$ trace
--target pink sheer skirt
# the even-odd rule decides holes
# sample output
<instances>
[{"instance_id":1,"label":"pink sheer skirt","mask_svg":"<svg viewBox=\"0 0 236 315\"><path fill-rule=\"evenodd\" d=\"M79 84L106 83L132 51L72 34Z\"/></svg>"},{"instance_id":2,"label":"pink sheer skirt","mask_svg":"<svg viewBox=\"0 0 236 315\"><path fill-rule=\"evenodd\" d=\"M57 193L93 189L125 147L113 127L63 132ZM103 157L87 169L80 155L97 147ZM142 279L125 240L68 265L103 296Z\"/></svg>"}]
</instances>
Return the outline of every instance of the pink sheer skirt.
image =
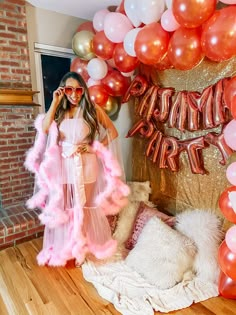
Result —
<instances>
[{"instance_id":1,"label":"pink sheer skirt","mask_svg":"<svg viewBox=\"0 0 236 315\"><path fill-rule=\"evenodd\" d=\"M43 265L46 264L54 266L61 266L65 265L67 261L74 258L81 264L84 260L87 253L91 253L99 259L104 259L111 256L115 252L117 243L112 237L109 223L105 215L95 201L96 197L103 188L102 177L100 177L102 167L99 162L95 154L91 153L83 153L85 154L74 155L70 157L62 158L61 172L61 184L63 188L63 197L61 201L61 208L68 216L68 221L54 228L45 227L43 249L38 256L38 262Z\"/></svg>"}]
</instances>

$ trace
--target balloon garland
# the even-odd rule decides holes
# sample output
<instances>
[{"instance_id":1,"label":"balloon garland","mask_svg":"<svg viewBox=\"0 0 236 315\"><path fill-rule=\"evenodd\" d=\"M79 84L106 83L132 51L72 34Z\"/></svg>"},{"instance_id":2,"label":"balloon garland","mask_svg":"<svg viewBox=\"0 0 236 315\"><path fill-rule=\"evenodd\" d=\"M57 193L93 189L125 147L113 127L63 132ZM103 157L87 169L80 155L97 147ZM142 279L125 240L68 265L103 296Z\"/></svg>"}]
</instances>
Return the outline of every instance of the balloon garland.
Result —
<instances>
[{"instance_id":1,"label":"balloon garland","mask_svg":"<svg viewBox=\"0 0 236 315\"><path fill-rule=\"evenodd\" d=\"M195 67L205 58L218 62L230 59L235 55L236 47L235 17L236 13L236 0L204 0L200 1L196 0L122 0L120 6L113 12L103 9L95 13L93 21L82 23L77 29L72 40L72 49L77 56L71 64L71 71L79 72L90 86L96 86L96 91L99 95L92 99L106 110L109 115L113 113L118 101L120 109L121 98L125 93L130 83L130 78L138 68L140 63L152 66L159 70L172 69L189 70ZM90 89L92 95L94 96L94 90ZM112 97L114 105L110 106Z\"/></svg>"},{"instance_id":2,"label":"balloon garland","mask_svg":"<svg viewBox=\"0 0 236 315\"><path fill-rule=\"evenodd\" d=\"M193 91L181 91L177 93L171 88L150 87L143 77L136 77L132 84L130 78L135 72L140 63L152 66L161 71L173 68L184 71L195 68L205 57L214 62L225 61L235 56L236 48L236 0L168 0L122 0L120 5L114 13L106 9L96 12L92 22L82 23L78 28L72 40L72 46L76 56L71 65L71 71L79 72L88 84L91 97L93 101L104 108L111 117L117 116L121 103L121 97L125 96L122 102L127 102L131 96L138 97L143 96L136 113L142 117L129 132L128 137L138 133L149 141L146 150L146 155L152 158L154 163L159 162L159 167L168 168L174 171L178 171L178 159L181 152L186 151L188 155L192 172L199 174L206 174L201 151L211 144L215 146L220 150L222 157L221 164L225 164L229 157L236 148L236 120L231 120L219 135L213 132L197 138L181 141L174 137L167 137L156 128L156 122L167 123L183 132L203 129L207 130L217 126L224 126L228 121L228 108L232 116L236 119L236 78L231 79L229 84L225 84L224 80L217 82L215 86L210 86L200 93ZM219 290L222 295L229 298L236 298L236 227L232 226L226 234L226 238L219 250L219 260L221 271L219 282ZM226 175L229 181L233 186L225 190L220 197L219 202L221 210L227 219L236 224L236 165L234 161L227 169ZM159 106L155 106L157 98Z\"/></svg>"},{"instance_id":3,"label":"balloon garland","mask_svg":"<svg viewBox=\"0 0 236 315\"><path fill-rule=\"evenodd\" d=\"M226 171L226 175L227 179L232 186L225 189L220 196L219 201L219 206L226 219L235 224L227 230L225 237L225 239L219 247L218 255L218 259L221 271L220 274L218 287L221 295L227 298L236 299L236 224L236 170L235 153L229 158L229 162ZM232 150L236 150L236 134L235 97L236 91L235 87L236 77L233 77L228 83L225 90L225 100L227 105L230 109L234 119L230 121L224 130L224 137L227 144Z\"/></svg>"}]
</instances>

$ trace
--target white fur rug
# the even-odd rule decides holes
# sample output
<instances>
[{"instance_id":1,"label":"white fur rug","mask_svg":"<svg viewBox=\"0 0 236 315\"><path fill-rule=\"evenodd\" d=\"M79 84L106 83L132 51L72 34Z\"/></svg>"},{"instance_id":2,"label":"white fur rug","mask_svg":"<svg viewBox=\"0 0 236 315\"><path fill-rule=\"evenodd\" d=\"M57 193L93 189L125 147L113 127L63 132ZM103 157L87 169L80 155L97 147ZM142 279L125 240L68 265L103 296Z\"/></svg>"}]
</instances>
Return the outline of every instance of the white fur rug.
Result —
<instances>
[{"instance_id":1,"label":"white fur rug","mask_svg":"<svg viewBox=\"0 0 236 315\"><path fill-rule=\"evenodd\" d=\"M155 237L152 232L153 240L150 247L145 245L145 237L141 233L140 238L142 238L135 249L137 257L133 257L131 264L129 258L130 252L127 258L117 261L117 258L111 261L102 264L90 261L83 264L82 268L85 279L93 284L101 296L114 304L115 308L124 315L153 315L154 311L168 312L188 307L195 302L199 302L218 295L218 285L217 285L219 270L217 263L217 251L222 238L222 234L220 226L220 221L214 214L204 211L197 210L193 211L187 211L177 216L176 232L195 243L197 251L191 263L191 266L186 269L181 276L181 281L166 289L161 289L157 282L150 281L149 276L154 269L153 275L158 279L165 275L165 270L158 272L157 267L158 251L156 251L154 260L152 256L155 249L153 244L157 241L157 247L160 252L161 245L166 246L166 241L168 238L168 233L173 233L169 229L165 229ZM178 251L174 250L170 250L166 259L175 263ZM175 241L173 235L170 234L171 246L175 249ZM148 236L147 229L153 228L153 224L160 224L153 221L150 225L150 227L146 226L146 233ZM142 265L142 258L147 261L143 266L146 270L140 268ZM165 259L164 254L166 251L161 252L161 259ZM149 253L152 247L152 255ZM177 272L175 267L173 272ZM135 260L139 255L139 259ZM180 246L179 239L178 246Z\"/></svg>"}]
</instances>

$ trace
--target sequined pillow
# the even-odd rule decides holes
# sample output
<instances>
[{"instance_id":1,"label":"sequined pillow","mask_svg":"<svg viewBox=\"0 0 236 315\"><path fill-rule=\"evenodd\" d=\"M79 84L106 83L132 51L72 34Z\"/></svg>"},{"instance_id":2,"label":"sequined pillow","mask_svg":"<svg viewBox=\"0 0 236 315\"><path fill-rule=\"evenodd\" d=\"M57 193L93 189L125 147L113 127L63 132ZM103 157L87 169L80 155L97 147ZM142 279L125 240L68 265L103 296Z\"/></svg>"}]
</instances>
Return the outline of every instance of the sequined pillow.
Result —
<instances>
[{"instance_id":1,"label":"sequined pillow","mask_svg":"<svg viewBox=\"0 0 236 315\"><path fill-rule=\"evenodd\" d=\"M139 207L130 236L129 237L125 243L125 247L130 250L133 249L136 244L140 234L142 233L143 228L150 218L157 216L157 211L153 208L148 207L144 202L140 202Z\"/></svg>"}]
</instances>

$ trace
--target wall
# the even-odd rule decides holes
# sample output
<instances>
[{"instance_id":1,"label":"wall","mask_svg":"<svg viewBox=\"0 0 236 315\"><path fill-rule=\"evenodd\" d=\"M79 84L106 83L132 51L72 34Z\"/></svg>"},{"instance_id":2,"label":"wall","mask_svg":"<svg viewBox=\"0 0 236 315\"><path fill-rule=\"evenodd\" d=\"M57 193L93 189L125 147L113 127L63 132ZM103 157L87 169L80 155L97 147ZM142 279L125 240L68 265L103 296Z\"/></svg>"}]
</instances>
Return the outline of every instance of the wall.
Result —
<instances>
[{"instance_id":1,"label":"wall","mask_svg":"<svg viewBox=\"0 0 236 315\"><path fill-rule=\"evenodd\" d=\"M85 20L46 10L40 8L36 8L29 4L26 4L26 16L27 20L30 57L30 62L32 81L33 90L37 90L34 54L34 42L71 49L71 44L73 36L78 26L85 21ZM130 180L132 176L131 159L131 153L132 139L126 139L125 137L131 125L131 120L132 104L123 104L118 118L114 123L119 132L121 140L121 146L127 180Z\"/></svg>"},{"instance_id":2,"label":"wall","mask_svg":"<svg viewBox=\"0 0 236 315\"><path fill-rule=\"evenodd\" d=\"M31 89L31 82L29 60L29 56L26 21L25 0L5 0L0 3L0 47L1 45L0 54L0 88L17 89Z\"/></svg>"},{"instance_id":3,"label":"wall","mask_svg":"<svg viewBox=\"0 0 236 315\"><path fill-rule=\"evenodd\" d=\"M28 42L30 54L30 65L32 77L32 84L33 90L37 89L35 68L34 51L34 43L47 44L47 45L56 46L64 48L71 48L71 44L72 38L77 28L84 20L58 13L38 8L26 3L26 14L28 33Z\"/></svg>"},{"instance_id":4,"label":"wall","mask_svg":"<svg viewBox=\"0 0 236 315\"><path fill-rule=\"evenodd\" d=\"M25 170L24 166L25 152L31 147L35 134L33 127L33 121L38 112L37 108L32 99L34 93L32 91L27 32L25 2L24 0L5 0L0 2L0 69L0 166L0 249L14 245L20 242L41 236L43 228L38 219L38 215L37 210L29 210L25 208L25 202L32 193L33 187L33 177Z\"/></svg>"}]
</instances>

